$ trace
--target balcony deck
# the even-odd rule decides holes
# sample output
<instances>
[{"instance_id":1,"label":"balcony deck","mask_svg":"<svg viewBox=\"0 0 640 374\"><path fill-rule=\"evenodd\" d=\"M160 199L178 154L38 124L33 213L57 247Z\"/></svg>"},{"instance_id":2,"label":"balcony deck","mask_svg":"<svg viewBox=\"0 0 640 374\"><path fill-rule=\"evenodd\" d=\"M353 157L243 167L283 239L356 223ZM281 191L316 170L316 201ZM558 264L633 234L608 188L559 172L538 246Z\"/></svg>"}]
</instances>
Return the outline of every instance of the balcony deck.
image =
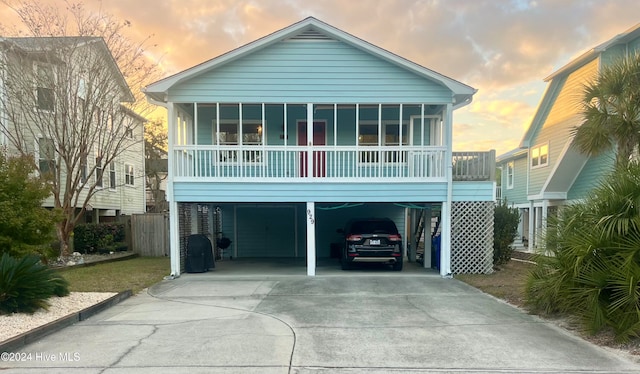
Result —
<instances>
[{"instance_id":1,"label":"balcony deck","mask_svg":"<svg viewBox=\"0 0 640 374\"><path fill-rule=\"evenodd\" d=\"M257 146L187 145L173 147L172 173L174 181L247 182L283 182L287 181L304 182L395 182L399 183L414 182L446 182L446 148L439 146L312 146ZM451 161L453 181L493 181L495 170L495 151L486 152L453 152Z\"/></svg>"}]
</instances>

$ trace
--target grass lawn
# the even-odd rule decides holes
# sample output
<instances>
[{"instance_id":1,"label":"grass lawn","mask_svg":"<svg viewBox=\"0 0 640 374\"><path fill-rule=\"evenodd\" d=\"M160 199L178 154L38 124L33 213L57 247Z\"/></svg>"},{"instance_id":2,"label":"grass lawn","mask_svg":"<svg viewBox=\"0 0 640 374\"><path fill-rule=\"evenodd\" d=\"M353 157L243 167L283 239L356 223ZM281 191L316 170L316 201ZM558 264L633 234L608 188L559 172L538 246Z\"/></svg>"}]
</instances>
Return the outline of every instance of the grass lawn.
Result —
<instances>
[{"instance_id":1,"label":"grass lawn","mask_svg":"<svg viewBox=\"0 0 640 374\"><path fill-rule=\"evenodd\" d=\"M134 294L162 280L162 278L170 273L170 263L168 257L139 257L131 259L59 271L62 276L70 282L70 291L75 292L120 292L131 289Z\"/></svg>"},{"instance_id":2,"label":"grass lawn","mask_svg":"<svg viewBox=\"0 0 640 374\"><path fill-rule=\"evenodd\" d=\"M506 264L501 266L490 275L474 274L455 275L455 278L460 280L487 293L504 300L514 305L521 307L524 305L524 293L527 276L534 265L529 263L512 260Z\"/></svg>"}]
</instances>

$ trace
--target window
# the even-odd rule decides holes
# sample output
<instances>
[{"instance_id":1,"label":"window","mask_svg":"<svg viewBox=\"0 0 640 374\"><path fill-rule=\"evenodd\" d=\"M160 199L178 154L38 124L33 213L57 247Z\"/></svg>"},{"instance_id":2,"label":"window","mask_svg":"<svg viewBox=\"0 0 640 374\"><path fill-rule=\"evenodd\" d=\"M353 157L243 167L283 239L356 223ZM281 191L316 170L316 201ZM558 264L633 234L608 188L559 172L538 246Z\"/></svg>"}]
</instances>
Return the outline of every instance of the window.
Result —
<instances>
[{"instance_id":1,"label":"window","mask_svg":"<svg viewBox=\"0 0 640 374\"><path fill-rule=\"evenodd\" d=\"M511 161L507 163L506 174L506 181L507 189L512 189L514 185L514 161Z\"/></svg>"},{"instance_id":2,"label":"window","mask_svg":"<svg viewBox=\"0 0 640 374\"><path fill-rule=\"evenodd\" d=\"M54 90L55 84L55 78L53 66L46 64L35 64L36 86L36 103L37 109L48 111L54 111L55 105L55 94Z\"/></svg>"},{"instance_id":3,"label":"window","mask_svg":"<svg viewBox=\"0 0 640 374\"><path fill-rule=\"evenodd\" d=\"M109 188L115 190L116 188L116 172L115 163L113 162L110 163L109 176Z\"/></svg>"},{"instance_id":4,"label":"window","mask_svg":"<svg viewBox=\"0 0 640 374\"><path fill-rule=\"evenodd\" d=\"M95 165L96 181L95 185L100 188L103 187L103 175L102 160L102 156L97 156L95 160Z\"/></svg>"},{"instance_id":5,"label":"window","mask_svg":"<svg viewBox=\"0 0 640 374\"><path fill-rule=\"evenodd\" d=\"M48 138L40 138L38 141L38 149L39 169L41 174L54 173L56 165L55 162L55 144L53 140Z\"/></svg>"},{"instance_id":6,"label":"window","mask_svg":"<svg viewBox=\"0 0 640 374\"><path fill-rule=\"evenodd\" d=\"M531 167L533 168L547 166L548 164L548 143L543 145L537 146L531 149Z\"/></svg>"},{"instance_id":7,"label":"window","mask_svg":"<svg viewBox=\"0 0 640 374\"><path fill-rule=\"evenodd\" d=\"M379 129L379 125L376 121L375 123L359 123L358 145L363 146L376 146L380 143L378 133ZM381 142L383 146L400 146L400 127L397 122L382 122L382 129L384 136ZM401 162L405 160L404 153L397 150L383 150L383 158L385 162ZM379 152L377 151L360 151L360 162L371 163L378 162L378 156ZM409 145L408 126L405 122L402 126L402 145Z\"/></svg>"},{"instance_id":8,"label":"window","mask_svg":"<svg viewBox=\"0 0 640 374\"><path fill-rule=\"evenodd\" d=\"M134 186L134 169L133 165L129 164L125 164L125 184L129 186Z\"/></svg>"},{"instance_id":9,"label":"window","mask_svg":"<svg viewBox=\"0 0 640 374\"><path fill-rule=\"evenodd\" d=\"M220 130L216 137L215 133L217 130L215 120L213 124L214 133L214 137L220 145L239 145L239 123L228 122L226 123L220 123ZM242 127L242 143L246 145L262 145L262 132L263 130L261 122L243 122Z\"/></svg>"},{"instance_id":10,"label":"window","mask_svg":"<svg viewBox=\"0 0 640 374\"><path fill-rule=\"evenodd\" d=\"M240 137L239 133L240 127L238 122L221 122L219 126L219 131L216 135L216 123L214 120L213 125L214 138L218 145L240 145L239 141ZM247 121L242 123L242 144L251 146L262 145L263 127L261 122L257 121ZM225 162L236 162L240 156L244 162L249 162L256 163L261 161L262 151L255 149L241 151L226 149L220 152L220 161Z\"/></svg>"}]
</instances>

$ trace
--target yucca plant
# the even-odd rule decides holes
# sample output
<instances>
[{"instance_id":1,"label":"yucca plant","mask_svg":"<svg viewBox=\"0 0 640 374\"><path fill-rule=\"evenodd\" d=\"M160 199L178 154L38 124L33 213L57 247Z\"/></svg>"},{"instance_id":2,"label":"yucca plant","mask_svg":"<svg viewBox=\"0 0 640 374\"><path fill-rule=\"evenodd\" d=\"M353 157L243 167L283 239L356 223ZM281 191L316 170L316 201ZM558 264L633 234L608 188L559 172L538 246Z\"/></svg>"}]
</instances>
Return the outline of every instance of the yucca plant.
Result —
<instances>
[{"instance_id":1,"label":"yucca plant","mask_svg":"<svg viewBox=\"0 0 640 374\"><path fill-rule=\"evenodd\" d=\"M49 305L47 301L51 296L65 296L69 294L67 281L54 271L43 265L37 256L31 255L17 259L5 253L0 258L0 314L18 313L33 313L41 308L47 309Z\"/></svg>"},{"instance_id":2,"label":"yucca plant","mask_svg":"<svg viewBox=\"0 0 640 374\"><path fill-rule=\"evenodd\" d=\"M550 219L550 228L546 235L546 249L536 257L538 264L529 276L526 293L528 303L533 309L549 313L557 312L573 314L581 319L587 332L595 333L606 327L612 328L618 340L625 341L640 334L640 166L635 162L626 167L621 168L594 191L587 200L564 209L556 219Z\"/></svg>"}]
</instances>

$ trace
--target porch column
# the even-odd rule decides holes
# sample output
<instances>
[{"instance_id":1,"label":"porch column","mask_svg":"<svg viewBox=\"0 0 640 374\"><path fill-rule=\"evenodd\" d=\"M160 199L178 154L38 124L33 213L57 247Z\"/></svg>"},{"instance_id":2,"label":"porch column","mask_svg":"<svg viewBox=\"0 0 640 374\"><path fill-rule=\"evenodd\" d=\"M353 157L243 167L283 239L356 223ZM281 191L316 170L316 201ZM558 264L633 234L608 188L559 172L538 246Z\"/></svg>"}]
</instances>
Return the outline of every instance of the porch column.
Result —
<instances>
[{"instance_id":1,"label":"porch column","mask_svg":"<svg viewBox=\"0 0 640 374\"><path fill-rule=\"evenodd\" d=\"M540 234L543 234L546 230L547 226L548 214L549 200L543 200L541 219L541 226L542 230L541 230Z\"/></svg>"},{"instance_id":2,"label":"porch column","mask_svg":"<svg viewBox=\"0 0 640 374\"><path fill-rule=\"evenodd\" d=\"M407 234L407 257L409 262L415 262L418 244L418 240L415 235L414 228L417 224L418 219L417 210L415 209L408 209L408 210L409 222L406 232Z\"/></svg>"},{"instance_id":3,"label":"porch column","mask_svg":"<svg viewBox=\"0 0 640 374\"><path fill-rule=\"evenodd\" d=\"M532 252L534 247L535 241L535 231L534 227L535 219L535 212L534 201L532 200L530 201L529 212L529 218L528 225L529 223L528 242L528 252Z\"/></svg>"},{"instance_id":4,"label":"porch column","mask_svg":"<svg viewBox=\"0 0 640 374\"><path fill-rule=\"evenodd\" d=\"M313 166L314 164L312 147L313 143L314 131L313 105L314 104L309 103L307 105L307 147L306 151L307 155L306 159L307 167L307 177L310 178L314 176L314 170Z\"/></svg>"},{"instance_id":5,"label":"porch column","mask_svg":"<svg viewBox=\"0 0 640 374\"><path fill-rule=\"evenodd\" d=\"M168 145L168 165L167 188L166 196L169 208L169 246L171 274L174 278L180 276L181 267L180 266L180 253L179 230L179 219L178 204L174 197L174 164L175 156L173 149L176 139L177 120L175 106L172 102L167 104L168 126L169 129L167 141Z\"/></svg>"},{"instance_id":6,"label":"porch column","mask_svg":"<svg viewBox=\"0 0 640 374\"><path fill-rule=\"evenodd\" d=\"M518 238L517 239L522 242L523 246L524 246L523 238L524 236L524 209L520 208L518 208L519 216L519 221L517 230L518 234Z\"/></svg>"},{"instance_id":7,"label":"porch column","mask_svg":"<svg viewBox=\"0 0 640 374\"><path fill-rule=\"evenodd\" d=\"M315 276L316 266L316 259L315 220L315 202L306 202L307 240L307 276Z\"/></svg>"},{"instance_id":8,"label":"porch column","mask_svg":"<svg viewBox=\"0 0 640 374\"><path fill-rule=\"evenodd\" d=\"M452 160L452 130L453 126L452 119L452 112L453 114L452 104L447 104L445 114L443 120L443 135L446 148L445 155L445 168L447 187L447 192L446 201L442 202L441 215L441 253L440 274L444 277L451 277L451 236L452 226L451 228L452 219L451 214L453 189L452 174L453 165Z\"/></svg>"},{"instance_id":9,"label":"porch column","mask_svg":"<svg viewBox=\"0 0 640 374\"><path fill-rule=\"evenodd\" d=\"M177 278L180 274L180 245L179 240L178 203L173 200L169 202L169 231L170 233L169 237L170 253L171 275Z\"/></svg>"},{"instance_id":10,"label":"porch column","mask_svg":"<svg viewBox=\"0 0 640 374\"><path fill-rule=\"evenodd\" d=\"M423 268L431 268L431 261L432 263L431 254L431 227L432 217L431 204L429 204L424 213L425 214L424 231L423 229L424 237L424 245L423 264Z\"/></svg>"}]
</instances>

